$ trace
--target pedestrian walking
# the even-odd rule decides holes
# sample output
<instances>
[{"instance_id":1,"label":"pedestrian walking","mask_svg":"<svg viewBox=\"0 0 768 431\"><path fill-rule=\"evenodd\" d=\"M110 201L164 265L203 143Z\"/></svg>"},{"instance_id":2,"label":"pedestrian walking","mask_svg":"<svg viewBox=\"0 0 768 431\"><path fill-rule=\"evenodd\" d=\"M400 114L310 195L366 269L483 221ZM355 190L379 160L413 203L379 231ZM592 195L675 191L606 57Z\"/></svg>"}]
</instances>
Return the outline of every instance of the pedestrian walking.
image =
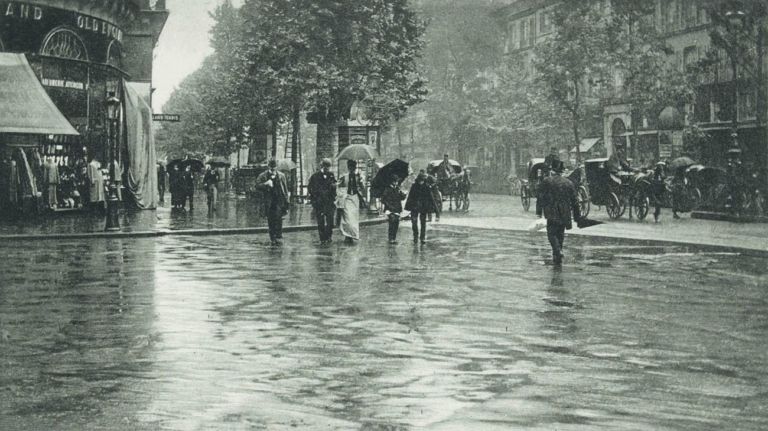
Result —
<instances>
[{"instance_id":1,"label":"pedestrian walking","mask_svg":"<svg viewBox=\"0 0 768 431\"><path fill-rule=\"evenodd\" d=\"M209 165L206 165L206 170L203 181L203 186L206 192L207 198L208 213L211 214L216 211L218 188L220 177L218 171Z\"/></svg>"},{"instance_id":2,"label":"pedestrian walking","mask_svg":"<svg viewBox=\"0 0 768 431\"><path fill-rule=\"evenodd\" d=\"M538 217L544 216L547 221L547 236L552 249L554 265L561 265L564 256L562 251L564 242L565 230L572 229L572 220L580 221L580 215L576 189L574 185L569 179L562 177L564 166L563 162L554 159L552 163L553 168L551 176L544 178L540 185L537 200L536 213Z\"/></svg>"},{"instance_id":3,"label":"pedestrian walking","mask_svg":"<svg viewBox=\"0 0 768 431\"><path fill-rule=\"evenodd\" d=\"M359 239L359 211L361 207L365 207L365 200L362 194L362 189L363 185L361 176L357 170L357 163L353 160L347 160L348 173L340 177L338 182L337 191L336 206L340 215L340 220L339 225L341 232L345 237L345 242L350 244Z\"/></svg>"},{"instance_id":4,"label":"pedestrian walking","mask_svg":"<svg viewBox=\"0 0 768 431\"><path fill-rule=\"evenodd\" d=\"M402 202L406 197L405 193L402 192L399 187L400 179L397 175L393 175L390 180L390 184L386 187L381 196L381 201L388 219L388 238L390 244L396 244L397 240L396 238L399 227L400 219L403 208Z\"/></svg>"},{"instance_id":5,"label":"pedestrian walking","mask_svg":"<svg viewBox=\"0 0 768 431\"><path fill-rule=\"evenodd\" d=\"M427 175L427 179L426 181L435 202L435 221L439 223L443 207L442 195L439 188L437 181L435 177L431 175ZM428 216L428 222L432 222L432 215L431 212Z\"/></svg>"},{"instance_id":6,"label":"pedestrian walking","mask_svg":"<svg viewBox=\"0 0 768 431\"><path fill-rule=\"evenodd\" d=\"M259 175L256 180L257 188L263 192L263 213L267 219L270 239L270 243L274 246L282 244L282 236L283 218L288 212L289 205L287 181L284 174L276 170L277 162L271 159L268 163L268 170Z\"/></svg>"},{"instance_id":7,"label":"pedestrian walking","mask_svg":"<svg viewBox=\"0 0 768 431\"><path fill-rule=\"evenodd\" d=\"M182 209L184 197L183 199L182 173L180 169L178 164L173 164L172 168L169 172L169 189L171 196L171 201L172 209Z\"/></svg>"},{"instance_id":8,"label":"pedestrian walking","mask_svg":"<svg viewBox=\"0 0 768 431\"><path fill-rule=\"evenodd\" d=\"M438 212L437 210L431 189L427 183L427 176L425 172L420 172L410 190L407 197L405 209L410 210L414 244L420 241L423 245L426 241L426 237L427 215Z\"/></svg>"},{"instance_id":9,"label":"pedestrian walking","mask_svg":"<svg viewBox=\"0 0 768 431\"><path fill-rule=\"evenodd\" d=\"M311 176L309 180L308 189L309 197L313 207L317 221L319 235L321 244L326 244L332 242L334 219L336 208L335 202L337 191L337 182L335 176L330 170L332 163L330 159L324 158L321 162L320 169Z\"/></svg>"},{"instance_id":10,"label":"pedestrian walking","mask_svg":"<svg viewBox=\"0 0 768 431\"><path fill-rule=\"evenodd\" d=\"M187 165L182 175L182 195L181 208L185 207L188 200L189 204L189 210L193 212L194 206L195 182L194 174L192 171L191 166Z\"/></svg>"},{"instance_id":11,"label":"pedestrian walking","mask_svg":"<svg viewBox=\"0 0 768 431\"><path fill-rule=\"evenodd\" d=\"M658 223L661 212L661 208L664 201L664 196L666 192L666 177L664 172L665 166L665 162L658 162L655 166L651 178L651 189L654 207L654 221Z\"/></svg>"},{"instance_id":12,"label":"pedestrian walking","mask_svg":"<svg viewBox=\"0 0 768 431\"><path fill-rule=\"evenodd\" d=\"M163 163L159 163L157 167L157 172L158 194L160 203L164 203L164 197L166 189L166 181L167 173L165 165Z\"/></svg>"}]
</instances>

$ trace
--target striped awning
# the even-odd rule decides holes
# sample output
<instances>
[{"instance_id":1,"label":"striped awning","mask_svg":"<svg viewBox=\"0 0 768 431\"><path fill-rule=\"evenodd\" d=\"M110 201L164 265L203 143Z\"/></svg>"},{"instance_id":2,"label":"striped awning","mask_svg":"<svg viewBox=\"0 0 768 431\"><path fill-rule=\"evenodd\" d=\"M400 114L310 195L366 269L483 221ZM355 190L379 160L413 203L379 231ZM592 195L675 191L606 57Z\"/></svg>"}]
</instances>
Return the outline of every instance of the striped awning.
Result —
<instances>
[{"instance_id":1,"label":"striped awning","mask_svg":"<svg viewBox=\"0 0 768 431\"><path fill-rule=\"evenodd\" d=\"M0 53L0 133L51 135L80 135L51 100L30 66L24 54Z\"/></svg>"}]
</instances>

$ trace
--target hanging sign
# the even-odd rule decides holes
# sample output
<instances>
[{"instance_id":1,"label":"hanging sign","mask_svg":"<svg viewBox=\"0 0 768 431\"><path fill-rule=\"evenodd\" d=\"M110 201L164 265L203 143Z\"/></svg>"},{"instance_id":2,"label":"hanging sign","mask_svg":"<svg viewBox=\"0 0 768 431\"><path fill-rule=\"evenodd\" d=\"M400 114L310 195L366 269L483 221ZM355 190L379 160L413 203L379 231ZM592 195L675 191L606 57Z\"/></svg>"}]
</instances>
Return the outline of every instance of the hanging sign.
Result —
<instances>
[{"instance_id":1,"label":"hanging sign","mask_svg":"<svg viewBox=\"0 0 768 431\"><path fill-rule=\"evenodd\" d=\"M180 115L178 114L153 114L153 120L155 121L166 122L179 122L180 120Z\"/></svg>"}]
</instances>

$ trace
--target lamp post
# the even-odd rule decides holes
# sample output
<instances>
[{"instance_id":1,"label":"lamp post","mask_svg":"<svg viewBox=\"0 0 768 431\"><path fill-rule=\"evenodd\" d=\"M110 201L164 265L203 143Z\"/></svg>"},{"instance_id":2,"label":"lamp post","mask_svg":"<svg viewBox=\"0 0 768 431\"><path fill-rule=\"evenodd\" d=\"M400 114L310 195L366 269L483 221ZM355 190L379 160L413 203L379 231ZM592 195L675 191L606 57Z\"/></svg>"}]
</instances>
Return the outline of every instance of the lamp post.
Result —
<instances>
[{"instance_id":1,"label":"lamp post","mask_svg":"<svg viewBox=\"0 0 768 431\"><path fill-rule=\"evenodd\" d=\"M108 125L108 133L109 175L110 179L108 187L106 231L119 231L120 227L118 213L119 200L118 195L118 189L119 181L117 177L117 161L116 156L117 152L116 123L118 118L120 106L120 100L115 96L115 92L109 92L105 102Z\"/></svg>"},{"instance_id":2,"label":"lamp post","mask_svg":"<svg viewBox=\"0 0 768 431\"><path fill-rule=\"evenodd\" d=\"M732 40L728 52L731 62L733 85L733 110L731 140L726 156L728 179L728 193L725 205L726 212L736 214L740 212L742 203L739 197L741 193L742 182L740 181L742 173L740 168L741 164L741 155L742 151L738 141L738 106L739 88L737 40L738 37L737 30L741 28L744 22L746 15L743 11L738 10L736 11L730 11L725 14L729 24L728 29Z\"/></svg>"}]
</instances>

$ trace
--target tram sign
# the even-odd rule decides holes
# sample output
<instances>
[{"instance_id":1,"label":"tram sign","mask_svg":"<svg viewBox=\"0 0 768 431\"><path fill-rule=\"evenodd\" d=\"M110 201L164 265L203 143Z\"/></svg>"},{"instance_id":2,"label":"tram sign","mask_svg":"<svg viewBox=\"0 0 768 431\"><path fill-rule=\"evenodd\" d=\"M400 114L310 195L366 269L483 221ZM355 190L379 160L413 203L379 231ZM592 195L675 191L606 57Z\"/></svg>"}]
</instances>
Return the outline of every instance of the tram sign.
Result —
<instances>
[{"instance_id":1,"label":"tram sign","mask_svg":"<svg viewBox=\"0 0 768 431\"><path fill-rule=\"evenodd\" d=\"M178 114L153 114L153 121L168 122L179 122L180 120L180 115Z\"/></svg>"}]
</instances>

